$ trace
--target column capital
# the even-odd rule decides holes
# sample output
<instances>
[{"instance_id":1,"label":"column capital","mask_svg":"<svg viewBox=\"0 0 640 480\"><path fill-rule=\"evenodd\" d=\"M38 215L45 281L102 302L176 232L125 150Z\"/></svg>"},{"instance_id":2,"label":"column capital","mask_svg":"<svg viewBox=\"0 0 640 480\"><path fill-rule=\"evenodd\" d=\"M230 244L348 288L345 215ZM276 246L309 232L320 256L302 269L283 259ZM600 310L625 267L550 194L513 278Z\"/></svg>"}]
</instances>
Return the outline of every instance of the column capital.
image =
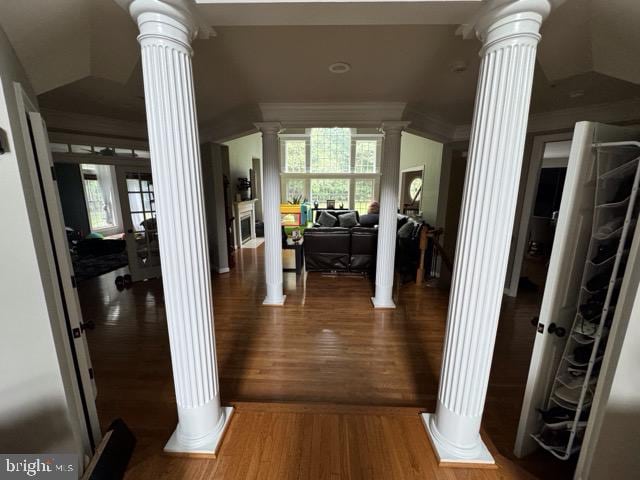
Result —
<instances>
[{"instance_id":1,"label":"column capital","mask_svg":"<svg viewBox=\"0 0 640 480\"><path fill-rule=\"evenodd\" d=\"M206 39L215 36L215 32L196 8L192 0L115 0L121 7L128 11L139 27L140 31L139 41L151 37L161 38L185 44L188 48L194 38Z\"/></svg>"},{"instance_id":2,"label":"column capital","mask_svg":"<svg viewBox=\"0 0 640 480\"><path fill-rule=\"evenodd\" d=\"M537 43L540 38L539 30L542 23L548 16L552 9L563 3L565 0L490 0L469 23L461 26L458 31L465 38L469 38L474 35L483 42L485 50L496 43L504 40L516 38L527 38Z\"/></svg>"},{"instance_id":3,"label":"column capital","mask_svg":"<svg viewBox=\"0 0 640 480\"><path fill-rule=\"evenodd\" d=\"M253 124L257 128L264 134L279 134L282 130L282 126L280 122L257 122Z\"/></svg>"},{"instance_id":4,"label":"column capital","mask_svg":"<svg viewBox=\"0 0 640 480\"><path fill-rule=\"evenodd\" d=\"M386 134L399 134L405 129L406 129L411 122L409 121L384 121L379 129Z\"/></svg>"}]
</instances>

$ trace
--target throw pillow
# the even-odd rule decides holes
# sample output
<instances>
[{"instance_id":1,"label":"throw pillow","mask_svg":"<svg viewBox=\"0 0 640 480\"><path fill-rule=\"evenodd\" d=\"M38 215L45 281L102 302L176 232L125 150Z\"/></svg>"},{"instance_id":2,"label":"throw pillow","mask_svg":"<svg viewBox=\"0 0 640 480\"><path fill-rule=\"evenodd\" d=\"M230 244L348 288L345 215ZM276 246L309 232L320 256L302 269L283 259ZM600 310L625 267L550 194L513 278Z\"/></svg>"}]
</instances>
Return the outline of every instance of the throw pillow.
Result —
<instances>
[{"instance_id":1,"label":"throw pillow","mask_svg":"<svg viewBox=\"0 0 640 480\"><path fill-rule=\"evenodd\" d=\"M334 216L323 210L317 221L321 226L326 227L331 227L335 226L337 222L337 218Z\"/></svg>"},{"instance_id":2,"label":"throw pillow","mask_svg":"<svg viewBox=\"0 0 640 480\"><path fill-rule=\"evenodd\" d=\"M338 218L340 226L341 227L350 228L355 226L358 225L358 224L355 212L350 212L340 215Z\"/></svg>"},{"instance_id":3,"label":"throw pillow","mask_svg":"<svg viewBox=\"0 0 640 480\"><path fill-rule=\"evenodd\" d=\"M413 222L408 221L410 222L407 222L398 230L397 235L398 237L403 239L407 238L411 238L412 234L413 234L414 226Z\"/></svg>"}]
</instances>

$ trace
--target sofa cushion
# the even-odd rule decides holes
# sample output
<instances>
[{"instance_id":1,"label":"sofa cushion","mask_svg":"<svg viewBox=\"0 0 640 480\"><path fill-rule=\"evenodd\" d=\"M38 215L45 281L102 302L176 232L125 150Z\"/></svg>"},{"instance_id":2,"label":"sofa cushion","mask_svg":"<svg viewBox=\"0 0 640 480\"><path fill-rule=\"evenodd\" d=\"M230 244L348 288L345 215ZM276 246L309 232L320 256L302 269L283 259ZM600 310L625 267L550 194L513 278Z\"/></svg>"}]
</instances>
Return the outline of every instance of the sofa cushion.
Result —
<instances>
[{"instance_id":1,"label":"sofa cushion","mask_svg":"<svg viewBox=\"0 0 640 480\"><path fill-rule=\"evenodd\" d=\"M367 214L360 216L360 220L359 222L362 227L373 227L379 224L379 214L375 213L377 214Z\"/></svg>"},{"instance_id":2,"label":"sofa cushion","mask_svg":"<svg viewBox=\"0 0 640 480\"><path fill-rule=\"evenodd\" d=\"M336 217L325 211L322 211L317 221L321 226L326 227L332 227L336 225L337 219Z\"/></svg>"},{"instance_id":3,"label":"sofa cushion","mask_svg":"<svg viewBox=\"0 0 640 480\"><path fill-rule=\"evenodd\" d=\"M338 217L340 227L350 228L358 225L358 223L355 210L351 212L347 213L346 213Z\"/></svg>"}]
</instances>

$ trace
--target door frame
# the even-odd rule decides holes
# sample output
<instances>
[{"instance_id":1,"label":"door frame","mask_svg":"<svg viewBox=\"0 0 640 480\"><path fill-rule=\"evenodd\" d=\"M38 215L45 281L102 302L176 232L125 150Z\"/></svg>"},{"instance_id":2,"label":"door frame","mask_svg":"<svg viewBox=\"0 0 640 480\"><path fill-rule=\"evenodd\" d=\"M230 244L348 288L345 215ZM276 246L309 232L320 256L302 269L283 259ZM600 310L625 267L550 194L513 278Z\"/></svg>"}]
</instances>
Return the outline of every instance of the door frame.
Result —
<instances>
[{"instance_id":1,"label":"door frame","mask_svg":"<svg viewBox=\"0 0 640 480\"><path fill-rule=\"evenodd\" d=\"M505 287L504 293L509 296L516 297L517 295L520 277L530 225L530 220L533 210L544 155L545 145L547 143L570 140L573 138L573 131L535 136L533 140L533 146L528 167L526 184L517 232L516 246L513 261L513 266L508 284Z\"/></svg>"},{"instance_id":2,"label":"door frame","mask_svg":"<svg viewBox=\"0 0 640 480\"><path fill-rule=\"evenodd\" d=\"M76 344L78 340L85 341L79 323L82 319L75 318L71 319L67 310L65 295L61 288L60 271L57 263L59 258L70 262L69 250L59 251L53 242L49 215L51 211L62 217L60 206L48 205L43 195L43 188L58 188L52 182L51 171L48 178L40 178L38 161L36 149L37 145L32 140L29 116L32 112L40 115L38 109L32 102L19 82L13 82L19 115L20 126L26 154L26 162L33 193L37 219L45 258L46 269L42 270L46 282L50 285L53 293L52 304L50 308L50 321L60 369L64 385L65 396L69 405L70 423L86 457L91 457L101 439L101 435L95 402L94 389L85 380L91 366L84 349L78 349ZM72 327L80 329L81 338L74 338ZM71 283L70 277L63 280Z\"/></svg>"},{"instance_id":3,"label":"door frame","mask_svg":"<svg viewBox=\"0 0 640 480\"><path fill-rule=\"evenodd\" d=\"M424 186L424 177L425 165L417 165L412 167L408 167L400 170L399 182L398 197L397 201L398 207L401 211L403 204L402 199L403 195L404 179L404 174L411 172L421 172L421 177ZM419 206L421 210L422 196L422 191L419 200Z\"/></svg>"}]
</instances>

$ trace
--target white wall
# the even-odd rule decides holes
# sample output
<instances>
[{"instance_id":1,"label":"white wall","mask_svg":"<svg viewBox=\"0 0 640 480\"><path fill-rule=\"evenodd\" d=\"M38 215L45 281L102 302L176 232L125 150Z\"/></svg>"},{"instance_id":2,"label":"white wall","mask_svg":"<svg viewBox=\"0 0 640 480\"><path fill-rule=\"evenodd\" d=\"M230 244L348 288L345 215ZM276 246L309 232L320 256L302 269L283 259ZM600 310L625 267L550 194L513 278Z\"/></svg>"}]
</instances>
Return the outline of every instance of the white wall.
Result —
<instances>
[{"instance_id":1,"label":"white wall","mask_svg":"<svg viewBox=\"0 0 640 480\"><path fill-rule=\"evenodd\" d=\"M48 269L42 255L44 243L35 214L34 199L27 173L26 155L13 81L19 81L27 91L35 104L35 97L4 31L0 27L0 123L7 152L0 156L0 218L4 227L0 240L0 433L0 451L29 453L47 452L58 453L82 453L82 446L75 418L70 412L76 410L71 393L73 379L64 367L63 358L55 346L62 333L50 316L53 301Z\"/></svg>"},{"instance_id":2,"label":"white wall","mask_svg":"<svg viewBox=\"0 0 640 480\"><path fill-rule=\"evenodd\" d=\"M252 158L262 159L262 138L261 133L256 133L223 143L229 147L230 179L230 188L231 200L235 202L236 187L238 178L249 178L249 171L252 167ZM256 207L256 215L258 219L262 219L261 205L259 201Z\"/></svg>"},{"instance_id":3,"label":"white wall","mask_svg":"<svg viewBox=\"0 0 640 480\"><path fill-rule=\"evenodd\" d=\"M443 144L406 132L402 132L401 146L400 169L402 170L415 167L424 167L423 180L423 187L421 195L420 207L422 211L423 218L430 224L435 225L438 211L438 204Z\"/></svg>"}]
</instances>

